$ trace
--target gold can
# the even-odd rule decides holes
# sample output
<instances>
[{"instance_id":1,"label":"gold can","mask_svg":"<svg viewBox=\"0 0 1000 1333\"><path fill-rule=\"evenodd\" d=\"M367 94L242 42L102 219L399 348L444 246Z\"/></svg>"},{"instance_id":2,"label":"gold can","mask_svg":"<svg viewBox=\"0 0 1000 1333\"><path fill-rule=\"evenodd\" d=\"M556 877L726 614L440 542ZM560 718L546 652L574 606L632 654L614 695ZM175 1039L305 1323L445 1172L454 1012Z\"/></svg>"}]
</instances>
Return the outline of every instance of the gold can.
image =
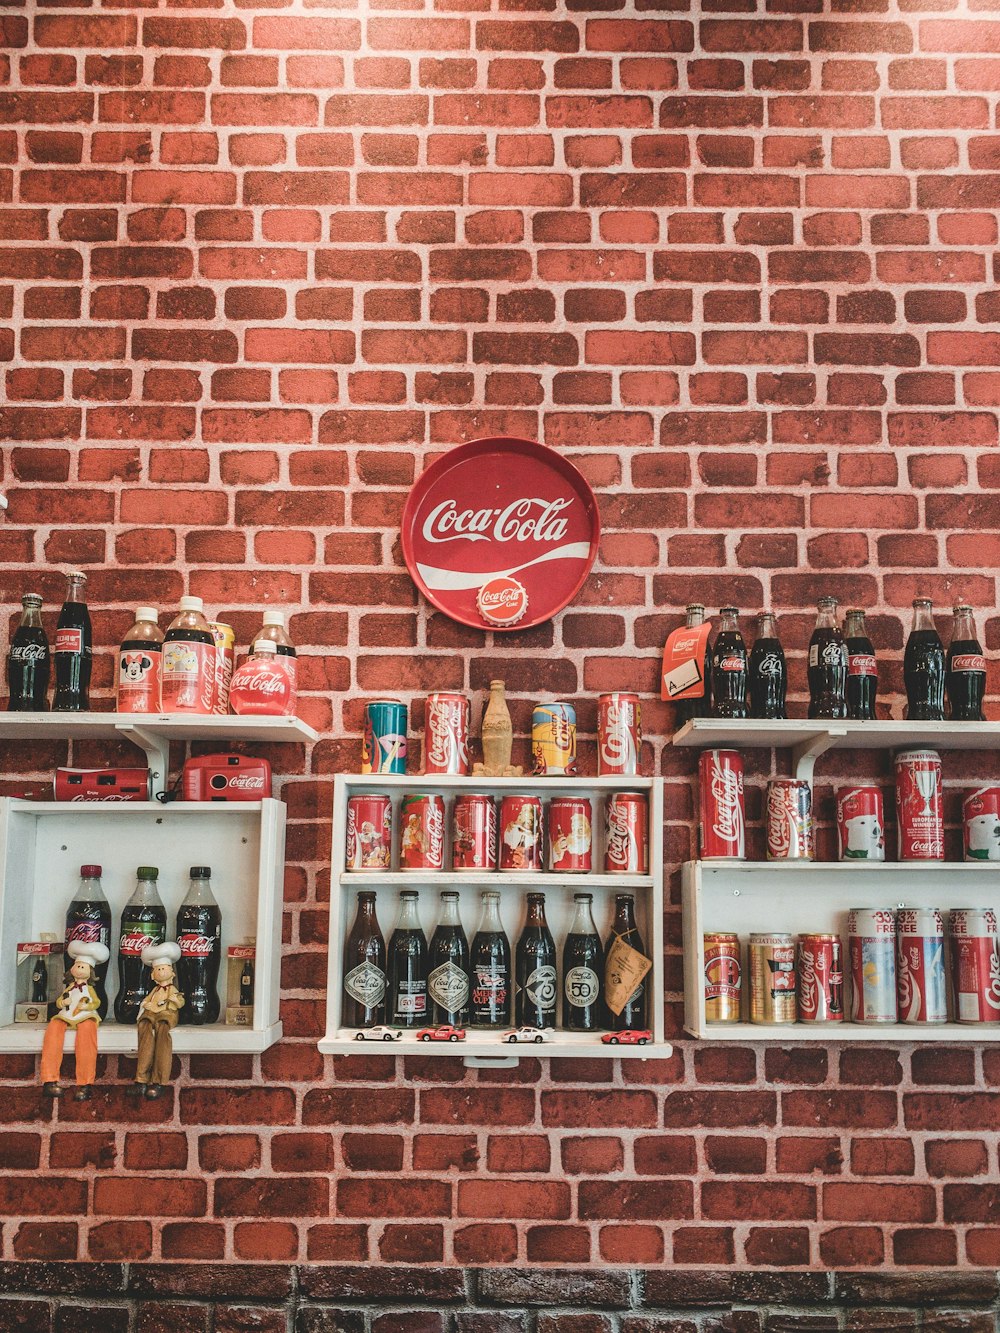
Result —
<instances>
[{"instance_id":1,"label":"gold can","mask_svg":"<svg viewBox=\"0 0 1000 1333\"><path fill-rule=\"evenodd\" d=\"M215 645L215 698L214 713L224 715L229 713L229 694L235 659L235 632L231 626L223 622L211 621L210 625Z\"/></svg>"},{"instance_id":2,"label":"gold can","mask_svg":"<svg viewBox=\"0 0 1000 1333\"><path fill-rule=\"evenodd\" d=\"M756 1024L795 1024L797 1017L797 1006L795 961L796 953L794 937L788 933L751 934L749 952L750 974L750 1022Z\"/></svg>"},{"instance_id":3,"label":"gold can","mask_svg":"<svg viewBox=\"0 0 1000 1333\"><path fill-rule=\"evenodd\" d=\"M705 933L703 943L705 1014L706 1022L715 1024L740 1022L741 1013L742 974L740 945L738 934L725 932Z\"/></svg>"}]
</instances>

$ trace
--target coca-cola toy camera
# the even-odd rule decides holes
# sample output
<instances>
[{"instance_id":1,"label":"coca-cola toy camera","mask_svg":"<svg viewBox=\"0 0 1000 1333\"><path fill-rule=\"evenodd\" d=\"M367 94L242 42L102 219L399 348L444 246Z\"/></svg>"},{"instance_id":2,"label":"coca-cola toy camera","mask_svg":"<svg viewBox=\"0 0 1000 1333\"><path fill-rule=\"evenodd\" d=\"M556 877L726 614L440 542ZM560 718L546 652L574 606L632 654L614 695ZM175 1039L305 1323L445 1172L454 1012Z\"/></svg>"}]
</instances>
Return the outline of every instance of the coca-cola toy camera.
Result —
<instances>
[{"instance_id":1,"label":"coca-cola toy camera","mask_svg":"<svg viewBox=\"0 0 1000 1333\"><path fill-rule=\"evenodd\" d=\"M271 768L268 761L235 754L214 754L190 759L183 765L181 799L187 801L257 801L271 796Z\"/></svg>"}]
</instances>

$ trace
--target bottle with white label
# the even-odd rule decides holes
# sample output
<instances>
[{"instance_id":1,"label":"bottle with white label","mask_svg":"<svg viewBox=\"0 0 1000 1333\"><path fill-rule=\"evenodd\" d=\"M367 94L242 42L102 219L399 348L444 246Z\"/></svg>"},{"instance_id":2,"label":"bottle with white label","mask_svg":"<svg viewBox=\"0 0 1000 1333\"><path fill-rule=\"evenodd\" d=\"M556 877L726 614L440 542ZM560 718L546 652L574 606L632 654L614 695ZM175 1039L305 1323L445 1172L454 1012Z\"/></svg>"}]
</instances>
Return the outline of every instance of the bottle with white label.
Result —
<instances>
[{"instance_id":1,"label":"bottle with white label","mask_svg":"<svg viewBox=\"0 0 1000 1333\"><path fill-rule=\"evenodd\" d=\"M375 892L362 890L358 895L358 908L353 928L347 941L344 964L344 993L343 1026L360 1029L370 1028L385 1022L387 981L385 944L375 911Z\"/></svg>"},{"instance_id":2,"label":"bottle with white label","mask_svg":"<svg viewBox=\"0 0 1000 1333\"><path fill-rule=\"evenodd\" d=\"M527 896L527 919L516 948L515 967L516 987L515 1020L518 1026L532 1026L542 1029L555 1026L558 984L556 947L545 916L545 894L530 892Z\"/></svg>"},{"instance_id":3,"label":"bottle with white label","mask_svg":"<svg viewBox=\"0 0 1000 1333\"><path fill-rule=\"evenodd\" d=\"M441 914L430 945L428 992L432 1008L432 1022L437 1025L463 1026L468 1023L470 990L469 975L469 947L459 914L459 896L457 892L441 892Z\"/></svg>"},{"instance_id":4,"label":"bottle with white label","mask_svg":"<svg viewBox=\"0 0 1000 1333\"><path fill-rule=\"evenodd\" d=\"M177 713L210 714L214 711L216 662L214 636L205 615L202 598L184 595L180 600L180 612L170 624L164 638L162 665L162 706L164 712Z\"/></svg>"},{"instance_id":5,"label":"bottle with white label","mask_svg":"<svg viewBox=\"0 0 1000 1333\"><path fill-rule=\"evenodd\" d=\"M511 949L499 915L500 893L486 890L482 895L483 910L481 923L473 941L471 955L471 1022L473 1026L487 1028L509 1027L511 1018Z\"/></svg>"},{"instance_id":6,"label":"bottle with white label","mask_svg":"<svg viewBox=\"0 0 1000 1333\"><path fill-rule=\"evenodd\" d=\"M297 685L297 657L295 648L285 626L285 613L280 610L264 610L262 627L255 636L251 644L251 653L255 652L260 642L269 641L275 644L277 654L283 661L293 686Z\"/></svg>"},{"instance_id":7,"label":"bottle with white label","mask_svg":"<svg viewBox=\"0 0 1000 1333\"><path fill-rule=\"evenodd\" d=\"M67 575L68 587L65 601L58 619L54 647L56 686L52 711L89 711L89 690L92 666L92 629L88 608L82 596L87 580L86 574L75 571Z\"/></svg>"},{"instance_id":8,"label":"bottle with white label","mask_svg":"<svg viewBox=\"0 0 1000 1333\"><path fill-rule=\"evenodd\" d=\"M390 1021L394 1026L413 1028L425 1025L428 1011L427 988L428 954L427 942L418 916L418 893L412 889L400 892L399 915L389 944L390 996Z\"/></svg>"},{"instance_id":9,"label":"bottle with white label","mask_svg":"<svg viewBox=\"0 0 1000 1333\"><path fill-rule=\"evenodd\" d=\"M596 1031L603 1025L603 1006L601 1000L601 982L605 968L604 950L593 919L591 894L579 893L574 895L575 915L566 940L563 955L563 1027L572 1031Z\"/></svg>"}]
</instances>

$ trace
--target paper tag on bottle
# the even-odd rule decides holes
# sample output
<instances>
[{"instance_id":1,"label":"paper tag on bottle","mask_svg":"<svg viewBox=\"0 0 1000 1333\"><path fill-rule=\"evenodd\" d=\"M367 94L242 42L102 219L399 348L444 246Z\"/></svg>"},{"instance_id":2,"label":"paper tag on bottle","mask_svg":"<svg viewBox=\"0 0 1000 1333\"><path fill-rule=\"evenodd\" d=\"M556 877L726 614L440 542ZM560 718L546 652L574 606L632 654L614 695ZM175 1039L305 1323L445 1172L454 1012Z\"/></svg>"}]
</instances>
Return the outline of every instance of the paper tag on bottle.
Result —
<instances>
[{"instance_id":1,"label":"paper tag on bottle","mask_svg":"<svg viewBox=\"0 0 1000 1333\"><path fill-rule=\"evenodd\" d=\"M683 698L704 698L705 686L703 669L705 650L711 627L708 621L694 628L683 626L673 631L668 637L664 650L661 677L661 699L668 701Z\"/></svg>"},{"instance_id":2,"label":"paper tag on bottle","mask_svg":"<svg viewBox=\"0 0 1000 1333\"><path fill-rule=\"evenodd\" d=\"M635 949L622 936L616 936L608 951L605 972L605 1001L612 1014L619 1015L652 967L651 960Z\"/></svg>"}]
</instances>

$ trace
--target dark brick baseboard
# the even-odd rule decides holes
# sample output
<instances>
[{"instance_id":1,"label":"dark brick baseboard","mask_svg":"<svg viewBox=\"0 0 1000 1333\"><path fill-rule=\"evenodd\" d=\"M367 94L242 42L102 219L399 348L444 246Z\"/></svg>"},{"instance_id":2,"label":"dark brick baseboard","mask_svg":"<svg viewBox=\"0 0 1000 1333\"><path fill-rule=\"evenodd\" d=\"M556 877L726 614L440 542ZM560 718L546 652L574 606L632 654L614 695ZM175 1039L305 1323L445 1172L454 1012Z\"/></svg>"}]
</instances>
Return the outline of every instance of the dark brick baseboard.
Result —
<instances>
[{"instance_id":1,"label":"dark brick baseboard","mask_svg":"<svg viewBox=\"0 0 1000 1333\"><path fill-rule=\"evenodd\" d=\"M997 1333L1000 1289L996 1272L940 1273L718 1273L702 1270L413 1269L390 1266L67 1264L0 1263L0 1333L270 1333L776 1333L926 1329L935 1333Z\"/></svg>"}]
</instances>

